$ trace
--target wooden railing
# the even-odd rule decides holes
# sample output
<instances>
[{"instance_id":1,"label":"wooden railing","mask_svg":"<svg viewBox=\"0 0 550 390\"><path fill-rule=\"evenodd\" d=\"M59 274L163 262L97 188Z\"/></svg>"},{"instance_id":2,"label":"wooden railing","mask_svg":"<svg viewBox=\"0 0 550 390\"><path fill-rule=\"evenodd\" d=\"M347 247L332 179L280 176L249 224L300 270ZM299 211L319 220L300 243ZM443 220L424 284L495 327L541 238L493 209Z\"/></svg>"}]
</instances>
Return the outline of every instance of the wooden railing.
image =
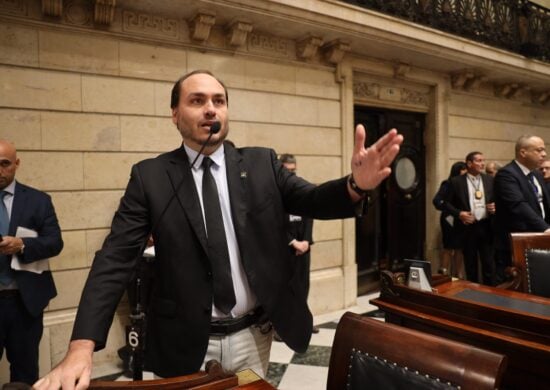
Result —
<instances>
[{"instance_id":1,"label":"wooden railing","mask_svg":"<svg viewBox=\"0 0 550 390\"><path fill-rule=\"evenodd\" d=\"M527 57L544 61L550 62L550 10L534 3L524 0L340 0L346 3L381 12L467 38L472 40L518 53Z\"/></svg>"}]
</instances>

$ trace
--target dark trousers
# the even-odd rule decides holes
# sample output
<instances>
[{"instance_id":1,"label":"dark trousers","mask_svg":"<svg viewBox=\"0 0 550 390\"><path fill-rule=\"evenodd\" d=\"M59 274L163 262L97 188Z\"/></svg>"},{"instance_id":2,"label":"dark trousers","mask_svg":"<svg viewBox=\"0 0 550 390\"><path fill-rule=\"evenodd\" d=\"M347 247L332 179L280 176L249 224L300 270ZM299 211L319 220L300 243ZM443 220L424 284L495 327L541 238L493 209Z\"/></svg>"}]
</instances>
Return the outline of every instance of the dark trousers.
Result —
<instances>
[{"instance_id":1,"label":"dark trousers","mask_svg":"<svg viewBox=\"0 0 550 390\"><path fill-rule=\"evenodd\" d=\"M38 369L39 345L43 330L43 314L36 317L31 316L27 311L19 295L5 296L0 291L0 360L2 357L5 348L7 358L10 364L10 382L22 382L32 385L38 380L39 368Z\"/></svg>"},{"instance_id":2,"label":"dark trousers","mask_svg":"<svg viewBox=\"0 0 550 390\"><path fill-rule=\"evenodd\" d=\"M495 265L494 258L493 235L489 220L486 219L470 225L465 225L464 230L463 251L465 268L467 280L478 283L479 282L478 267L478 255L481 262L482 278L482 283L491 286L495 284Z\"/></svg>"}]
</instances>

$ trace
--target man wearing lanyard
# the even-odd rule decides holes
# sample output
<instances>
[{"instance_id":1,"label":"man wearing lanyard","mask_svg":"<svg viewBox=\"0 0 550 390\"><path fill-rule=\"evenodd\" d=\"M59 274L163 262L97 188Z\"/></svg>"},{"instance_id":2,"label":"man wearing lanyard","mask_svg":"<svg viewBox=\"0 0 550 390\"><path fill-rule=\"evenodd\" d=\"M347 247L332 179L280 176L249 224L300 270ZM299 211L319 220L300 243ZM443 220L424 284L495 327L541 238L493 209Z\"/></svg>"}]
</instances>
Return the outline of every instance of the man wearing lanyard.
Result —
<instances>
[{"instance_id":1,"label":"man wearing lanyard","mask_svg":"<svg viewBox=\"0 0 550 390\"><path fill-rule=\"evenodd\" d=\"M491 219L495 212L495 206L493 194L493 178L484 173L485 165L485 158L481 152L476 151L470 153L466 156L467 174L454 177L450 181L450 190L443 206L445 210L455 217L455 221L459 221L455 226L457 232L462 238L464 260L467 280L478 283L478 254L481 261L482 277L483 284L494 285L494 264L493 233Z\"/></svg>"},{"instance_id":2,"label":"man wearing lanyard","mask_svg":"<svg viewBox=\"0 0 550 390\"><path fill-rule=\"evenodd\" d=\"M511 264L511 252L509 234L513 232L550 232L550 203L549 194L539 169L546 157L545 142L540 137L532 135L522 135L517 141L515 147L515 159L499 170L495 178L495 195L497 211L496 215L497 237L497 282L505 281L504 269Z\"/></svg>"}]
</instances>

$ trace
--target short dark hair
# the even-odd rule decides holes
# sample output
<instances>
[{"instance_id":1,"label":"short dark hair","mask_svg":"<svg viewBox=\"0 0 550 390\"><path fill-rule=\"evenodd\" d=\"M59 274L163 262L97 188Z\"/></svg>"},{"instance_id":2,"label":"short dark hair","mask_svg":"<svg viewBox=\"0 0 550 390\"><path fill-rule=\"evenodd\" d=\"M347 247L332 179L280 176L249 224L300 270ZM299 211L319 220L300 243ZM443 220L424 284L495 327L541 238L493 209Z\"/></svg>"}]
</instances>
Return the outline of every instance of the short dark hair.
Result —
<instances>
[{"instance_id":1,"label":"short dark hair","mask_svg":"<svg viewBox=\"0 0 550 390\"><path fill-rule=\"evenodd\" d=\"M223 82L219 79L211 72L207 70L195 70L184 75L177 80L174 85L171 92L171 103L170 107L173 109L177 107L179 104L181 87L181 83L188 78L194 75L199 74L205 74L209 75L219 82L223 87L225 92L226 102L228 105L228 95L227 88Z\"/></svg>"},{"instance_id":2,"label":"short dark hair","mask_svg":"<svg viewBox=\"0 0 550 390\"><path fill-rule=\"evenodd\" d=\"M295 156L291 154L285 153L286 154L281 154L279 157L279 161L284 164L296 164L296 160Z\"/></svg>"},{"instance_id":3,"label":"short dark hair","mask_svg":"<svg viewBox=\"0 0 550 390\"><path fill-rule=\"evenodd\" d=\"M474 151L469 153L468 153L465 159L466 162L473 162L476 155L482 155L483 153L478 151Z\"/></svg>"},{"instance_id":4,"label":"short dark hair","mask_svg":"<svg viewBox=\"0 0 550 390\"><path fill-rule=\"evenodd\" d=\"M463 170L467 169L467 165L464 162L460 161L459 162L455 162L452 166L450 172L449 179L456 176L460 175L460 172Z\"/></svg>"}]
</instances>

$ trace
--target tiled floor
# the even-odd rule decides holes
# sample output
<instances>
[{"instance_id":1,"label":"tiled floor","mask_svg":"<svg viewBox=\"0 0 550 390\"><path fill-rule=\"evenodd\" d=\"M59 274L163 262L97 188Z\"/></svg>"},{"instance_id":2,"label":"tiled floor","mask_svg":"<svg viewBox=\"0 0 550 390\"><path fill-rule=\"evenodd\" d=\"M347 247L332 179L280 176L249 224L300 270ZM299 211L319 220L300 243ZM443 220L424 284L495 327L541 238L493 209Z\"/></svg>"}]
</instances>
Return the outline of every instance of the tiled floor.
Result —
<instances>
[{"instance_id":1,"label":"tiled floor","mask_svg":"<svg viewBox=\"0 0 550 390\"><path fill-rule=\"evenodd\" d=\"M377 308L369 304L369 300L377 297L378 293L358 297L356 306L347 309L314 317L314 322L320 329L319 334L313 334L308 350L302 354L295 353L282 342L273 342L271 352L267 380L278 389L285 390L301 390L306 389L311 390L326 389L329 362L332 344L338 322L342 315L347 311L361 314L374 312ZM102 379L130 380L120 374L106 375ZM143 379L153 379L152 373L144 372Z\"/></svg>"},{"instance_id":2,"label":"tiled floor","mask_svg":"<svg viewBox=\"0 0 550 390\"><path fill-rule=\"evenodd\" d=\"M357 299L357 305L348 309L315 317L314 322L320 329L319 334L313 334L309 349L303 354L295 353L282 342L273 342L267 380L278 389L285 390L303 389L314 390L326 389L326 384L332 343L338 321L345 311L350 311L361 314L374 311L378 308L369 304L369 300L379 296L375 294L363 296Z\"/></svg>"}]
</instances>

